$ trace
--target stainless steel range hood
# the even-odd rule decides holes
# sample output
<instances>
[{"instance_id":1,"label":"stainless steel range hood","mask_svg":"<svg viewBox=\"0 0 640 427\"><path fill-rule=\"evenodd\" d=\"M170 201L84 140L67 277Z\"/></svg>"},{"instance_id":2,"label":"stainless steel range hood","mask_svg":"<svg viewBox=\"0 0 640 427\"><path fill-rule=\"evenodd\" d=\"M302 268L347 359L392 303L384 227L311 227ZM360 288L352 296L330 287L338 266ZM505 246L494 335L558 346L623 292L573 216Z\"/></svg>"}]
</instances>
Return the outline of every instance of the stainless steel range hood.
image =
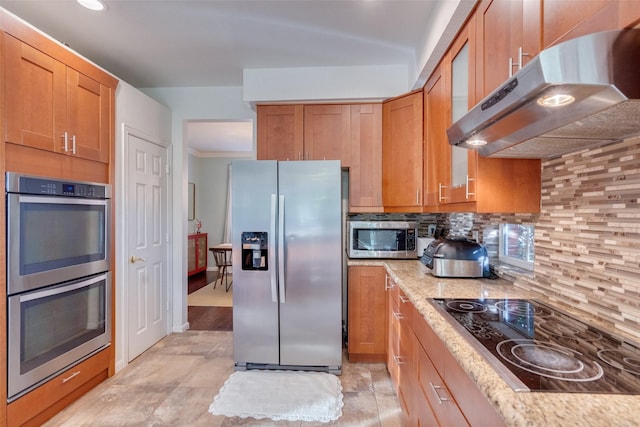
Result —
<instances>
[{"instance_id":1,"label":"stainless steel range hood","mask_svg":"<svg viewBox=\"0 0 640 427\"><path fill-rule=\"evenodd\" d=\"M542 51L502 86L485 98L469 112L446 131L451 145L477 149L483 157L549 158L591 147L612 143L640 135L640 28L597 33L573 39ZM551 101L553 106L541 106L544 99ZM557 105L570 100L574 101L566 105ZM558 99L560 94L569 96Z\"/></svg>"}]
</instances>

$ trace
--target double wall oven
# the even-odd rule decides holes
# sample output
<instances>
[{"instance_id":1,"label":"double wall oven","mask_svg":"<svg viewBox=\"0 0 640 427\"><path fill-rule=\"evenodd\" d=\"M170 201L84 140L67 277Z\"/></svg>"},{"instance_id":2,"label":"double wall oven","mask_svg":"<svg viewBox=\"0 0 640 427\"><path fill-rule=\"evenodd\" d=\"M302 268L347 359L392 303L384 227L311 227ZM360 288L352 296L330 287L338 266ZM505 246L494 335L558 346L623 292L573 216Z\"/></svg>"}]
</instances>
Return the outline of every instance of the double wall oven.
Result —
<instances>
[{"instance_id":1,"label":"double wall oven","mask_svg":"<svg viewBox=\"0 0 640 427\"><path fill-rule=\"evenodd\" d=\"M110 344L111 328L110 218L111 188L106 184L79 182L24 175L8 172L6 176L7 234L7 275L8 397L10 402L59 372L83 360Z\"/></svg>"}]
</instances>

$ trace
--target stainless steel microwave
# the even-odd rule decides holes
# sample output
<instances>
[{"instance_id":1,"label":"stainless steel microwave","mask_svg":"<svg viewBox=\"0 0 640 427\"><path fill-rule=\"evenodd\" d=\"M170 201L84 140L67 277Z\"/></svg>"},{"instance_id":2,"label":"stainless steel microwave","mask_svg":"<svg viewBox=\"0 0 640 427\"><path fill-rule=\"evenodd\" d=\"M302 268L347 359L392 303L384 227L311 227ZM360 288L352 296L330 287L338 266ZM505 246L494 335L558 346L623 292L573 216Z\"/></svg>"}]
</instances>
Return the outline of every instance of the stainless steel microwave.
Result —
<instances>
[{"instance_id":1,"label":"stainless steel microwave","mask_svg":"<svg viewBox=\"0 0 640 427\"><path fill-rule=\"evenodd\" d=\"M348 228L348 249L347 253L350 258L383 258L406 259L417 259L417 253L416 245L417 239L417 222L407 221L350 221Z\"/></svg>"}]
</instances>

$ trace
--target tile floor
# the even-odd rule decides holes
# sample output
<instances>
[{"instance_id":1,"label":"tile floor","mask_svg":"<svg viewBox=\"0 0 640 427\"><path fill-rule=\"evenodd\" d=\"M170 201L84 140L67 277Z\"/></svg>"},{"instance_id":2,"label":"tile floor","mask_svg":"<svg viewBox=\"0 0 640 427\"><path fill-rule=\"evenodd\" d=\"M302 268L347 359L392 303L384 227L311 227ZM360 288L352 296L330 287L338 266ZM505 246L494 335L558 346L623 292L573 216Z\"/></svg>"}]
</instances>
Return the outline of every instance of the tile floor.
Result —
<instances>
[{"instance_id":1,"label":"tile floor","mask_svg":"<svg viewBox=\"0 0 640 427\"><path fill-rule=\"evenodd\" d=\"M188 331L180 334L171 334L144 353L116 375L102 383L47 422L44 426L110 426L236 426L341 426L366 427L370 426L395 427L400 425L400 407L384 364L349 363L344 357L341 379L344 398L343 416L331 424L320 423L261 420L249 418L214 416L208 412L208 407L224 382L233 371L232 346L232 332L220 331Z\"/></svg>"}]
</instances>

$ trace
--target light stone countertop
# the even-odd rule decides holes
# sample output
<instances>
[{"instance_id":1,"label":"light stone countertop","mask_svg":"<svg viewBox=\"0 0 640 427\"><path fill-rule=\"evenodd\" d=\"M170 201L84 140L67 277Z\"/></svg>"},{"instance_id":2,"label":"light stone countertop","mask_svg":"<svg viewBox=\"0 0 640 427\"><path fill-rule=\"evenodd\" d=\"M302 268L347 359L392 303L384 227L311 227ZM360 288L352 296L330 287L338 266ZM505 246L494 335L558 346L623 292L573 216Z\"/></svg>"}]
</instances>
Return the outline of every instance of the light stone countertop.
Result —
<instances>
[{"instance_id":1,"label":"light stone countertop","mask_svg":"<svg viewBox=\"0 0 640 427\"><path fill-rule=\"evenodd\" d=\"M538 295L516 287L506 280L437 278L431 275L429 270L417 260L362 260L350 259L347 266L382 266L424 317L462 367L474 381L509 426L573 426L588 427L605 426L640 426L640 396L636 395L542 392L515 392L476 349L440 313L427 299L432 298L535 298L550 304Z\"/></svg>"}]
</instances>

